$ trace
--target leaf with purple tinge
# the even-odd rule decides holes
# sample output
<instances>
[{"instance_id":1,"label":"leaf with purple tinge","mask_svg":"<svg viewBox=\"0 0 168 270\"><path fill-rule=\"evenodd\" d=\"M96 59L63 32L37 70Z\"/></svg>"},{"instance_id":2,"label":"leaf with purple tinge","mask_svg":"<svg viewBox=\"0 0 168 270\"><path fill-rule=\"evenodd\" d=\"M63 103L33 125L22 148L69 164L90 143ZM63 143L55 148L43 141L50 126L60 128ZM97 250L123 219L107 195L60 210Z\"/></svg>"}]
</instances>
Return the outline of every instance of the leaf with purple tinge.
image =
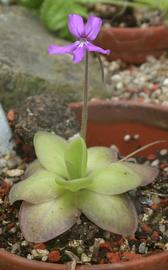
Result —
<instances>
[{"instance_id":1,"label":"leaf with purple tinge","mask_svg":"<svg viewBox=\"0 0 168 270\"><path fill-rule=\"evenodd\" d=\"M40 169L44 169L38 160L37 158L36 160L35 160L29 164L24 174L24 179L29 177L33 174Z\"/></svg>"},{"instance_id":2,"label":"leaf with purple tinge","mask_svg":"<svg viewBox=\"0 0 168 270\"><path fill-rule=\"evenodd\" d=\"M88 173L97 169L99 169L109 165L113 162L116 162L118 158L118 153L113 149L106 147L90 147L92 148L88 148L88 156L87 167L87 171Z\"/></svg>"},{"instance_id":3,"label":"leaf with purple tinge","mask_svg":"<svg viewBox=\"0 0 168 270\"><path fill-rule=\"evenodd\" d=\"M28 202L23 202L20 211L20 219L19 217L21 229L26 240L32 242L45 242L63 233L72 227L76 222L80 215L80 211L76 208L75 201L75 197L70 193L66 192L64 195L56 199L46 202L42 204L35 205L27 203Z\"/></svg>"},{"instance_id":4,"label":"leaf with purple tinge","mask_svg":"<svg viewBox=\"0 0 168 270\"><path fill-rule=\"evenodd\" d=\"M134 189L140 185L141 181L141 179L139 175L130 168L122 163L118 162L114 162L116 163L113 163L109 166L107 166L98 170L98 169L89 174L89 178L92 180L92 184L86 189L103 194L110 195L114 195L124 193L130 190Z\"/></svg>"},{"instance_id":5,"label":"leaf with purple tinge","mask_svg":"<svg viewBox=\"0 0 168 270\"><path fill-rule=\"evenodd\" d=\"M151 183L155 180L159 173L159 172L158 168L150 166L151 165L143 164L137 164L129 162L124 162L126 161L122 162L120 163L122 163L126 166L133 170L134 172L138 174L141 179L141 181L140 185L143 186L147 185Z\"/></svg>"},{"instance_id":6,"label":"leaf with purple tinge","mask_svg":"<svg viewBox=\"0 0 168 270\"><path fill-rule=\"evenodd\" d=\"M49 172L43 169L39 169L39 170L28 178L24 180L13 186L10 192L9 196L9 200L11 204L18 200L23 200L30 203L37 204L45 202L57 197L61 195L64 191L62 187L56 183L55 179L61 178L60 177L51 172Z\"/></svg>"},{"instance_id":7,"label":"leaf with purple tinge","mask_svg":"<svg viewBox=\"0 0 168 270\"><path fill-rule=\"evenodd\" d=\"M137 229L137 214L134 205L131 200L127 195L118 195L112 196L99 194L91 191L79 191L78 194L78 204L82 212L86 215L88 219L95 223L96 225L105 230L115 233L125 235L133 235Z\"/></svg>"}]
</instances>

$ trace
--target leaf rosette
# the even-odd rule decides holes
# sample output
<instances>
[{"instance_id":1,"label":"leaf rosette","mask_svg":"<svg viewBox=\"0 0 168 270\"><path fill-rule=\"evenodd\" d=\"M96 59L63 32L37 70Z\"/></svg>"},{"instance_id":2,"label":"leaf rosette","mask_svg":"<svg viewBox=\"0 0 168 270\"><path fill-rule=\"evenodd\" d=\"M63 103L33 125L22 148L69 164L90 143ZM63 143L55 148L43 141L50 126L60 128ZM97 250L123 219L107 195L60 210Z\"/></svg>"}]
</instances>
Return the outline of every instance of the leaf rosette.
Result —
<instances>
[{"instance_id":1,"label":"leaf rosette","mask_svg":"<svg viewBox=\"0 0 168 270\"><path fill-rule=\"evenodd\" d=\"M101 228L117 234L128 235L134 234L137 228L137 214L134 205L127 192L140 186L146 185L153 182L158 173L158 169L145 165L140 165L127 162L118 161L117 152L110 148L104 147L92 147L87 149L85 142L80 136L70 141L66 141L61 137L47 132L39 131L34 138L34 145L37 158L33 163L29 165L25 174L26 179L13 186L10 192L9 197L11 204L18 200L22 200L19 217L20 226L24 236L28 241L35 242L45 242L63 233L72 227L77 221L82 213L90 220Z\"/></svg>"}]
</instances>

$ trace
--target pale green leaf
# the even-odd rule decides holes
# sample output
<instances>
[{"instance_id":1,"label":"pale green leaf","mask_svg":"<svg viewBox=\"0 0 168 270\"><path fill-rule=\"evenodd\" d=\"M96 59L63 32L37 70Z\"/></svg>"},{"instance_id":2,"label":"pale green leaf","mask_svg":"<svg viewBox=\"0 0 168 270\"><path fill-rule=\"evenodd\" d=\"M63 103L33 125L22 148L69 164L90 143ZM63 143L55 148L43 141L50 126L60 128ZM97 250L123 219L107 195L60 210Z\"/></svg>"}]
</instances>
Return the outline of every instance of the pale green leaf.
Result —
<instances>
[{"instance_id":1,"label":"pale green leaf","mask_svg":"<svg viewBox=\"0 0 168 270\"><path fill-rule=\"evenodd\" d=\"M99 193L112 195L124 193L137 187L141 184L141 177L133 170L122 163L116 162L117 163L113 163L109 166L99 170L93 171L89 176L89 178L93 180L92 184L88 187L88 189Z\"/></svg>"},{"instance_id":2,"label":"pale green leaf","mask_svg":"<svg viewBox=\"0 0 168 270\"><path fill-rule=\"evenodd\" d=\"M88 178L79 178L81 179L76 179L67 181L62 179L56 179L57 184L58 184L64 188L73 192L80 191L78 190L84 189L89 187L89 184L90 186L92 182L93 181Z\"/></svg>"},{"instance_id":3,"label":"pale green leaf","mask_svg":"<svg viewBox=\"0 0 168 270\"><path fill-rule=\"evenodd\" d=\"M94 170L102 168L109 165L113 162L117 161L117 152L114 150L110 148L106 147L92 147L88 149L88 155L87 168L87 172L89 173Z\"/></svg>"},{"instance_id":4,"label":"pale green leaf","mask_svg":"<svg viewBox=\"0 0 168 270\"><path fill-rule=\"evenodd\" d=\"M77 220L81 213L77 209L75 205L74 198L70 193L67 193L62 196L54 200L52 200L42 204L34 205L24 202L22 204L20 211L20 223L21 229L26 240L32 242L45 242L56 237L57 236L63 233L73 226L73 225Z\"/></svg>"},{"instance_id":5,"label":"pale green leaf","mask_svg":"<svg viewBox=\"0 0 168 270\"><path fill-rule=\"evenodd\" d=\"M82 178L86 175L87 157L87 148L85 142L82 137L78 137L69 142L69 144L65 152L65 153L64 157L68 172L69 178L70 179L75 179Z\"/></svg>"},{"instance_id":6,"label":"pale green leaf","mask_svg":"<svg viewBox=\"0 0 168 270\"><path fill-rule=\"evenodd\" d=\"M125 236L134 234L137 228L137 214L133 204L129 197L125 195L119 195L111 196L99 194L93 192L87 191L80 191L78 194L78 205L81 210L87 217L89 219L98 226L103 229L117 234L121 234Z\"/></svg>"},{"instance_id":7,"label":"pale green leaf","mask_svg":"<svg viewBox=\"0 0 168 270\"><path fill-rule=\"evenodd\" d=\"M22 200L35 204L43 203L44 202L50 200L59 196L64 192L65 192L65 189L56 183L55 179L61 178L60 177L51 172L49 172L43 169L40 169L28 178L14 185L11 189L9 195L9 200L11 204L18 200Z\"/></svg>"},{"instance_id":8,"label":"pale green leaf","mask_svg":"<svg viewBox=\"0 0 168 270\"><path fill-rule=\"evenodd\" d=\"M64 177L66 177L67 173L65 164L64 159L64 153L67 147L68 143L61 137L54 134L49 133L49 132L40 131L35 134L34 141L34 145L36 154L39 161L43 167L47 170L55 173Z\"/></svg>"}]
</instances>

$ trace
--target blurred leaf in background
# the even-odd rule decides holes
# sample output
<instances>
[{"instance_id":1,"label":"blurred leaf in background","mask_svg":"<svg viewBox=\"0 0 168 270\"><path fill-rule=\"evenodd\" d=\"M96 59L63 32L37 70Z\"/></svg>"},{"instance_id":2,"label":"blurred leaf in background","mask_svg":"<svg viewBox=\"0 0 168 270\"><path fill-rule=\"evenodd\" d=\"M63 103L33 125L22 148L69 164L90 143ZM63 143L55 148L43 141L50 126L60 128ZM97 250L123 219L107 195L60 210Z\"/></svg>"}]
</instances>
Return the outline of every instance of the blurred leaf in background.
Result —
<instances>
[{"instance_id":1,"label":"blurred leaf in background","mask_svg":"<svg viewBox=\"0 0 168 270\"><path fill-rule=\"evenodd\" d=\"M23 6L34 9L39 8L44 0L17 0L16 3Z\"/></svg>"},{"instance_id":2,"label":"blurred leaf in background","mask_svg":"<svg viewBox=\"0 0 168 270\"><path fill-rule=\"evenodd\" d=\"M68 30L67 25L68 14L73 13L79 14L85 18L89 17L88 16L88 11L87 4L93 4L102 3L113 4L123 6L139 7L143 7L151 9L157 9L162 11L165 18L168 14L168 0L17 0L18 4L37 10L43 23L44 23L49 30L56 32L61 37L69 40L73 40Z\"/></svg>"},{"instance_id":3,"label":"blurred leaf in background","mask_svg":"<svg viewBox=\"0 0 168 270\"><path fill-rule=\"evenodd\" d=\"M88 12L87 13L87 8L83 5L82 5L75 0L65 0L45 0L42 5L40 9L40 16L43 22L50 30L59 32L60 37L71 39L67 28L67 22L68 14L73 13L79 14L85 18L87 18Z\"/></svg>"}]
</instances>

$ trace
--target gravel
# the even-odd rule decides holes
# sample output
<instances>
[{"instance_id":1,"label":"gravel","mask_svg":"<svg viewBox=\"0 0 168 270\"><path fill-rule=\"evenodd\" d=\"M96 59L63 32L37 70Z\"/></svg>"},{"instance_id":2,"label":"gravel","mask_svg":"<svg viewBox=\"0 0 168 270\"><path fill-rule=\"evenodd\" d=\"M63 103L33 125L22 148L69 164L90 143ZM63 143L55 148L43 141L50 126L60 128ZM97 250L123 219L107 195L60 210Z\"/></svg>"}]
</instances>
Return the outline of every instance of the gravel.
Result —
<instances>
[{"instance_id":1,"label":"gravel","mask_svg":"<svg viewBox=\"0 0 168 270\"><path fill-rule=\"evenodd\" d=\"M107 87L109 90L109 98L115 100L123 99L128 100L136 100L142 102L148 103L159 104L167 106L168 104L168 58L164 54L160 59L156 60L153 56L148 57L147 61L139 66L131 65L127 65L119 60L111 62L107 62L104 58L103 60L104 64L104 68L106 79Z\"/></svg>"}]
</instances>

